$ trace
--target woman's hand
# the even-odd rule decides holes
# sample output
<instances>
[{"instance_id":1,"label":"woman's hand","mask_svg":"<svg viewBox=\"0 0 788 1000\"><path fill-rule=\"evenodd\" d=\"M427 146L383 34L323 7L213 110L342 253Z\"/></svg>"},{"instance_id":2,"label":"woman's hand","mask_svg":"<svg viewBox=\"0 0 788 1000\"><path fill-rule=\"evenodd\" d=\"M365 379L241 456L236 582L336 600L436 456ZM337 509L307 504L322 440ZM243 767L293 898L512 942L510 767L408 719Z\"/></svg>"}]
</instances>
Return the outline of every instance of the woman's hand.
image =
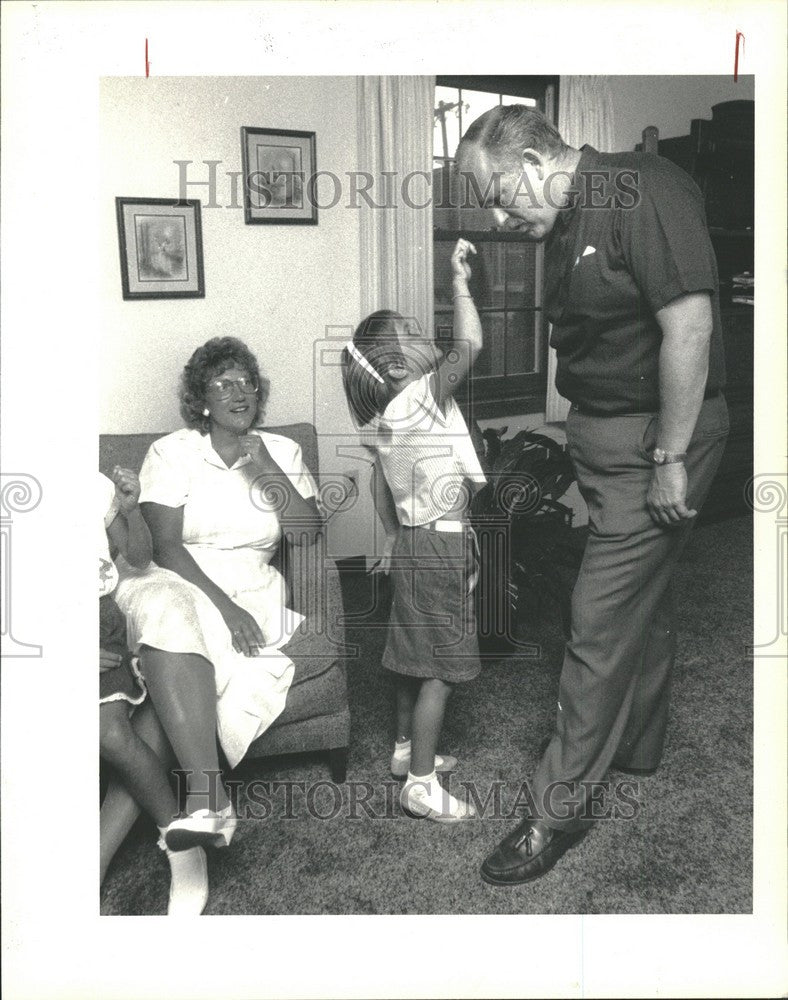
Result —
<instances>
[{"instance_id":1,"label":"woman's hand","mask_svg":"<svg viewBox=\"0 0 788 1000\"><path fill-rule=\"evenodd\" d=\"M273 461L269 452L261 437L257 434L249 433L238 438L242 453L248 454L254 464L267 468L270 467Z\"/></svg>"},{"instance_id":2,"label":"woman's hand","mask_svg":"<svg viewBox=\"0 0 788 1000\"><path fill-rule=\"evenodd\" d=\"M383 551L380 559L374 565L370 571L371 574L378 574L389 575L392 561L392 553L395 541L397 536L396 535L387 535L383 547Z\"/></svg>"},{"instance_id":3,"label":"woman's hand","mask_svg":"<svg viewBox=\"0 0 788 1000\"><path fill-rule=\"evenodd\" d=\"M112 479L115 485L115 493L120 511L125 514L131 513L138 505L141 489L139 478L137 474L131 470L115 466L112 473Z\"/></svg>"},{"instance_id":4,"label":"woman's hand","mask_svg":"<svg viewBox=\"0 0 788 1000\"><path fill-rule=\"evenodd\" d=\"M472 273L471 268L467 261L469 253L477 254L475 246L469 241L461 237L457 242L451 258L451 265L454 279L458 278L466 283L470 280Z\"/></svg>"},{"instance_id":5,"label":"woman's hand","mask_svg":"<svg viewBox=\"0 0 788 1000\"><path fill-rule=\"evenodd\" d=\"M119 667L122 661L122 656L119 654L100 649L100 664L99 669L101 673Z\"/></svg>"},{"instance_id":6,"label":"woman's hand","mask_svg":"<svg viewBox=\"0 0 788 1000\"><path fill-rule=\"evenodd\" d=\"M254 656L259 648L264 646L264 637L258 624L252 615L241 607L230 601L227 606L222 612L222 616L231 634L233 648L247 656Z\"/></svg>"}]
</instances>

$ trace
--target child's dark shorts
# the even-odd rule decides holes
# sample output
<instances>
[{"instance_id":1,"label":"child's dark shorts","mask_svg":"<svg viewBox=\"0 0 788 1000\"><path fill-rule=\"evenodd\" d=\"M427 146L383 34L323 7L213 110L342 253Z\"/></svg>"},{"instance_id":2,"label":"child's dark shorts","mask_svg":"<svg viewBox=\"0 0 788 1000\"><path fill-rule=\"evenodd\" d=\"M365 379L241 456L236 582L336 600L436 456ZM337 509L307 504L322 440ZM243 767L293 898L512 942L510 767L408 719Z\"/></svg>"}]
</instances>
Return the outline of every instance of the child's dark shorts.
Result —
<instances>
[{"instance_id":1,"label":"child's dark shorts","mask_svg":"<svg viewBox=\"0 0 788 1000\"><path fill-rule=\"evenodd\" d=\"M140 704L146 696L147 690L137 665L137 657L127 649L125 617L111 595L106 595L99 598L99 644L101 649L121 655L123 659L119 666L99 673L100 687L99 704L113 701L124 700L133 705Z\"/></svg>"},{"instance_id":2,"label":"child's dark shorts","mask_svg":"<svg viewBox=\"0 0 788 1000\"><path fill-rule=\"evenodd\" d=\"M393 592L390 620L382 663L385 668L398 674L420 678L436 678L452 683L473 680L480 672L474 595L471 591L477 566L475 537L468 526L463 532L440 532L421 527L401 527L393 549L390 576Z\"/></svg>"}]
</instances>

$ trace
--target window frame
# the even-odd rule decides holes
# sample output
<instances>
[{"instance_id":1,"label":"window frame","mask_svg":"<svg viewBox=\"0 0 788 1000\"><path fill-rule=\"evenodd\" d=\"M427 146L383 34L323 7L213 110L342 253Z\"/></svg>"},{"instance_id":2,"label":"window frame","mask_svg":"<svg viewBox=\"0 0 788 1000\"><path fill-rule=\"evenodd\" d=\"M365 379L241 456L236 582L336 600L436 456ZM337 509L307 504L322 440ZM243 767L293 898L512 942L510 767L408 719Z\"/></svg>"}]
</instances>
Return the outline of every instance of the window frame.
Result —
<instances>
[{"instance_id":1,"label":"window frame","mask_svg":"<svg viewBox=\"0 0 788 1000\"><path fill-rule=\"evenodd\" d=\"M480 308L480 312L507 312L535 314L534 321L539 317L538 371L533 373L492 376L483 376L484 381L474 379L471 371L468 382L468 404L474 418L506 417L519 414L543 412L546 406L547 380L547 355L548 325L543 309L544 277L538 299L540 304L529 309ZM535 100L538 108L555 120L557 111L559 78L555 76L436 76L435 86L460 90L471 90ZM523 243L534 246L519 233L502 231L491 228L483 230L464 230L440 228L433 226L433 246L442 243L454 243L461 235L473 242L500 244L505 243ZM543 247L537 243L537 267L543 271ZM437 331L441 314L433 301L433 316ZM454 159L433 156L433 163L443 160L444 165ZM442 315L448 315L450 311L445 309Z\"/></svg>"}]
</instances>

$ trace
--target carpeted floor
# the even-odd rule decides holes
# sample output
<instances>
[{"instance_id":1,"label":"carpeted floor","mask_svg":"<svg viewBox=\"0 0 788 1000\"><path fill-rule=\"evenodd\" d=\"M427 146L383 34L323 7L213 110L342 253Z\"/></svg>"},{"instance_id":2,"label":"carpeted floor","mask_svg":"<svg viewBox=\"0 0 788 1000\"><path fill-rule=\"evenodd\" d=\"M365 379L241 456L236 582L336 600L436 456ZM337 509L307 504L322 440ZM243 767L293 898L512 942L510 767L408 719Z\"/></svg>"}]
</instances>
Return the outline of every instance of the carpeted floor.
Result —
<instances>
[{"instance_id":1,"label":"carpeted floor","mask_svg":"<svg viewBox=\"0 0 788 1000\"><path fill-rule=\"evenodd\" d=\"M366 630L349 636L362 643L362 656L349 664L352 742L347 786L331 786L325 761L316 755L249 762L233 775L244 782L239 803L261 818L243 821L230 850L210 854L211 895L206 914L746 913L752 910L752 663L745 654L752 635L752 530L749 520L738 519L696 529L677 578L681 633L668 742L661 770L623 793L636 803L618 802L633 818L603 821L544 878L525 886L505 889L488 886L478 876L479 863L518 819L512 816L522 782L531 775L540 742L552 729L563 638L556 622L545 622L528 638L542 648L537 658L512 658L486 664L479 680L458 689L450 706L441 746L461 761L452 782L473 781L482 797L497 790L499 807L490 799L484 819L451 827L409 819L401 813L388 769L391 737L390 685L376 661L383 635ZM150 824L141 819L115 859L101 891L102 914L160 914L166 911L169 873Z\"/></svg>"}]
</instances>

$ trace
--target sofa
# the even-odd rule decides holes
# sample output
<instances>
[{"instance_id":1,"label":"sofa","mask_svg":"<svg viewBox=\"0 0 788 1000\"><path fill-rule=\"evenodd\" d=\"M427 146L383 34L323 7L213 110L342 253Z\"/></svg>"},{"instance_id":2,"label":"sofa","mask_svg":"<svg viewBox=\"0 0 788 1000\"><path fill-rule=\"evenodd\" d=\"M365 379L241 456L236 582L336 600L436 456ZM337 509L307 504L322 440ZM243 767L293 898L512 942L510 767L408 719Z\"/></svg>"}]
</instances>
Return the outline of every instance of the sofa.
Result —
<instances>
[{"instance_id":1,"label":"sofa","mask_svg":"<svg viewBox=\"0 0 788 1000\"><path fill-rule=\"evenodd\" d=\"M323 559L326 570L322 575L323 585L317 585L316 573L298 569L305 562L314 567L314 558L300 560L288 551L291 547L283 541L277 561L290 587L292 606L313 621L319 621L326 634L326 654L296 663L296 672L288 694L284 711L269 729L251 745L245 760L308 751L326 751L333 782L343 782L346 777L350 725L345 662L342 654L344 649L343 610L340 584L336 568L329 560ZM148 448L161 434L100 435L99 469L107 475L118 465L139 471ZM305 463L317 482L319 478L317 436L314 426L305 422L265 429L292 438L300 444Z\"/></svg>"}]
</instances>

